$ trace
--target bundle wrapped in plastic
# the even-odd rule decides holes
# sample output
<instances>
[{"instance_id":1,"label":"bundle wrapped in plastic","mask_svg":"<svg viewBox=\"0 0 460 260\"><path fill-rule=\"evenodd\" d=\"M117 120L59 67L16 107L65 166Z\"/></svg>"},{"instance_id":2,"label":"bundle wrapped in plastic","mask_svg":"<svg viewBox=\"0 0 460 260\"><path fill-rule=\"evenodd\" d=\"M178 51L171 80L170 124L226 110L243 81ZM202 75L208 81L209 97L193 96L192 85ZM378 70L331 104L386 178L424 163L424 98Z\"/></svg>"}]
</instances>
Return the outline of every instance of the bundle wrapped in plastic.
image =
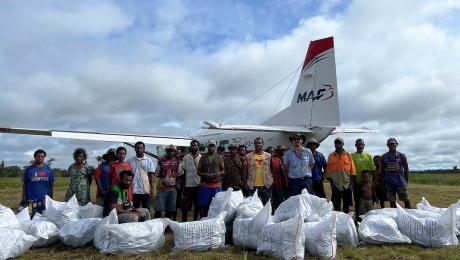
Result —
<instances>
[{"instance_id":1,"label":"bundle wrapped in plastic","mask_svg":"<svg viewBox=\"0 0 460 260\"><path fill-rule=\"evenodd\" d=\"M327 202L327 200L310 194L305 190L301 194L294 196L289 197L288 199L281 203L274 213L273 220L275 223L284 221L292 218L298 215L300 215L304 221L309 222L315 222L320 221L321 217L322 217L333 211L332 210L333 206L331 202Z\"/></svg>"},{"instance_id":2,"label":"bundle wrapped in plastic","mask_svg":"<svg viewBox=\"0 0 460 260\"><path fill-rule=\"evenodd\" d=\"M396 221L391 217L387 216L383 214L372 214L364 218L360 224L358 229L359 235L361 239L364 243L372 244L395 243L411 243L411 240L406 236L402 234L398 228Z\"/></svg>"},{"instance_id":3,"label":"bundle wrapped in plastic","mask_svg":"<svg viewBox=\"0 0 460 260\"><path fill-rule=\"evenodd\" d=\"M103 207L93 204L90 202L83 206L80 206L79 209L79 217L80 219L95 218L102 218L103 216Z\"/></svg>"},{"instance_id":4,"label":"bundle wrapped in plastic","mask_svg":"<svg viewBox=\"0 0 460 260\"><path fill-rule=\"evenodd\" d=\"M167 225L166 220L162 219L156 219L143 222L137 222L118 224L118 221L115 209L107 217L102 220L100 225L96 230L94 238L94 245L99 249L101 253L121 254L136 255L156 251L162 247L165 241L164 232Z\"/></svg>"},{"instance_id":5,"label":"bundle wrapped in plastic","mask_svg":"<svg viewBox=\"0 0 460 260\"><path fill-rule=\"evenodd\" d=\"M204 220L180 223L174 221L168 220L170 228L174 231L174 250L177 251L181 250L200 251L205 251L211 249L223 248L225 245L225 237L226 229L224 220L228 212L224 211L213 218L208 218Z\"/></svg>"},{"instance_id":6,"label":"bundle wrapped in plastic","mask_svg":"<svg viewBox=\"0 0 460 260\"><path fill-rule=\"evenodd\" d=\"M303 230L303 219L301 215L279 223L270 223L265 226L260 234L257 245L257 254L263 254L283 259L304 259L305 249L305 238Z\"/></svg>"},{"instance_id":7,"label":"bundle wrapped in plastic","mask_svg":"<svg viewBox=\"0 0 460 260\"><path fill-rule=\"evenodd\" d=\"M35 247L43 247L51 245L57 242L59 237L59 230L57 226L53 223L49 221L38 213L35 214L34 218L30 221L30 215L27 207L26 207L16 215L16 217L20 223L25 233L32 236L36 238L36 240L32 246Z\"/></svg>"},{"instance_id":8,"label":"bundle wrapped in plastic","mask_svg":"<svg viewBox=\"0 0 460 260\"><path fill-rule=\"evenodd\" d=\"M337 247L336 232L336 214L333 213L323 218L320 222L310 222L304 223L303 227L305 236L305 248L308 253L312 255L317 256L321 258L325 258L334 259L336 256Z\"/></svg>"},{"instance_id":9,"label":"bundle wrapped in plastic","mask_svg":"<svg viewBox=\"0 0 460 260\"><path fill-rule=\"evenodd\" d=\"M216 216L225 211L226 213L225 220L224 218L225 223L229 223L233 221L235 217L238 208L243 201L244 197L242 191L235 191L234 192L232 188L228 188L226 191L218 192L213 199L210 205L208 213L208 217L212 218Z\"/></svg>"},{"instance_id":10,"label":"bundle wrapped in plastic","mask_svg":"<svg viewBox=\"0 0 460 260\"><path fill-rule=\"evenodd\" d=\"M80 207L76 198L75 195L70 198L68 202L59 202L52 199L46 195L45 199L46 211L46 215L47 219L55 224L58 228L62 228L66 224L75 221L79 219L79 209Z\"/></svg>"},{"instance_id":11,"label":"bundle wrapped in plastic","mask_svg":"<svg viewBox=\"0 0 460 260\"><path fill-rule=\"evenodd\" d=\"M438 247L458 245L458 240L455 234L456 228L455 217L456 215L457 205L453 203L444 213L435 218L421 218L408 213L397 204L398 214L396 218L398 229L414 243L427 247Z\"/></svg>"},{"instance_id":12,"label":"bundle wrapped in plastic","mask_svg":"<svg viewBox=\"0 0 460 260\"><path fill-rule=\"evenodd\" d=\"M5 227L5 228L9 228L22 229L22 227L18 219L12 210L8 207L6 207L0 204L0 228Z\"/></svg>"},{"instance_id":13,"label":"bundle wrapped in plastic","mask_svg":"<svg viewBox=\"0 0 460 260\"><path fill-rule=\"evenodd\" d=\"M264 207L262 202L258 196L258 190L256 190L253 195L246 198L243 201L237 209L236 218L241 219L248 218L252 218L256 216L262 209Z\"/></svg>"},{"instance_id":14,"label":"bundle wrapped in plastic","mask_svg":"<svg viewBox=\"0 0 460 260\"><path fill-rule=\"evenodd\" d=\"M97 226L101 223L102 219L98 218L89 218L87 219L81 219L65 224L59 231L59 238L61 242L67 245L74 247L79 247L83 246L87 244L93 240L95 231Z\"/></svg>"},{"instance_id":15,"label":"bundle wrapped in plastic","mask_svg":"<svg viewBox=\"0 0 460 260\"><path fill-rule=\"evenodd\" d=\"M357 230L351 215L340 212L334 211L327 214L323 218L328 216L332 214L336 214L336 228L337 246L349 246L356 247L358 244L358 235Z\"/></svg>"},{"instance_id":16,"label":"bundle wrapped in plastic","mask_svg":"<svg viewBox=\"0 0 460 260\"><path fill-rule=\"evenodd\" d=\"M28 235L21 229L4 227L0 227L0 259L7 259L17 257L23 255L33 244L36 240L36 238L32 236ZM14 215L13 213L13 218L15 218Z\"/></svg>"},{"instance_id":17,"label":"bundle wrapped in plastic","mask_svg":"<svg viewBox=\"0 0 460 260\"><path fill-rule=\"evenodd\" d=\"M253 218L238 218L234 221L233 226L233 243L236 245L241 246L246 248L257 249L257 241L261 231L270 220L272 208L270 202L267 202L264 208Z\"/></svg>"}]
</instances>

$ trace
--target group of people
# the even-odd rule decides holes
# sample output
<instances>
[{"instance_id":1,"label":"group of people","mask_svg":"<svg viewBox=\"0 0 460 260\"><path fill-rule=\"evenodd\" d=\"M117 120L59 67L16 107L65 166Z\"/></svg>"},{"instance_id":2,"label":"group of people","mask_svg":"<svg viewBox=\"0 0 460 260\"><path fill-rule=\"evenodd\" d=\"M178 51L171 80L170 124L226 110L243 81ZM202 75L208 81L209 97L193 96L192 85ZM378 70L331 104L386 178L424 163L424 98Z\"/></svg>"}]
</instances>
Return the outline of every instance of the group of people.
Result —
<instances>
[{"instance_id":1,"label":"group of people","mask_svg":"<svg viewBox=\"0 0 460 260\"><path fill-rule=\"evenodd\" d=\"M264 141L261 137L254 140L254 150L248 153L246 146L229 145L227 154L214 140L208 141L206 153L199 153L199 143L196 139L190 142L189 153L183 156L173 144L165 147L166 155L155 163L145 155L145 144L139 141L134 145L136 156L126 160L127 150L123 147L108 150L103 156L103 160L95 170L86 163L87 155L85 149L79 148L73 152L74 163L69 167L70 183L65 199L75 196L80 206L90 202L90 186L93 179L97 186L95 203L104 207L105 216L115 207L120 223L142 221L150 219L151 203L155 197L153 218L167 217L175 220L177 216L177 209L181 209L181 221L188 221L188 212L193 209L193 220L206 217L212 200L216 193L231 188L235 191L241 190L245 196L251 196L256 192L264 205L270 200L274 211L286 198L300 194L305 188L309 193L326 199L326 194L323 182L329 180L332 192L331 199L336 211L349 212L349 207L354 204L356 217L372 209L375 202L383 208L388 200L391 207L396 207L396 194L404 203L406 208L411 208L407 188L409 170L405 155L397 151L398 143L394 137L387 140L388 152L380 156L371 157L364 149L365 145L364 140L358 138L355 143L356 151L350 154L344 150L344 142L342 138L335 138L334 143L335 149L327 158L317 150L320 145L315 138L306 139L304 135L298 133L288 138L293 145L290 149L282 146L264 148ZM44 195L53 196L53 188L54 176L51 169L44 162L47 153L40 149L34 153L34 164L26 169L23 178L23 193L21 207L31 205L33 213L45 210Z\"/></svg>"}]
</instances>

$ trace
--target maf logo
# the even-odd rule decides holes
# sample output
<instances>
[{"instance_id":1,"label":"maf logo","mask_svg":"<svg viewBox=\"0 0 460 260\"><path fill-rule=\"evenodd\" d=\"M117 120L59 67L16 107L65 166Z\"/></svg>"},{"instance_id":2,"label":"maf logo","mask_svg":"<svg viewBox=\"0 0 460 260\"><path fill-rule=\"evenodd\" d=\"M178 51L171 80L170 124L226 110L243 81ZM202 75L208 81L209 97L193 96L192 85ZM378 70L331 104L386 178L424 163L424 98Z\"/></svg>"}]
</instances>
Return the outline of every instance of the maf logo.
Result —
<instances>
[{"instance_id":1,"label":"maf logo","mask_svg":"<svg viewBox=\"0 0 460 260\"><path fill-rule=\"evenodd\" d=\"M326 84L320 84L325 87L318 90L315 94L314 90L308 91L310 92L306 91L304 93L300 93L298 94L297 103L302 102L308 102L309 100L316 101L322 101L327 100L333 97L334 95L334 88L332 85Z\"/></svg>"}]
</instances>

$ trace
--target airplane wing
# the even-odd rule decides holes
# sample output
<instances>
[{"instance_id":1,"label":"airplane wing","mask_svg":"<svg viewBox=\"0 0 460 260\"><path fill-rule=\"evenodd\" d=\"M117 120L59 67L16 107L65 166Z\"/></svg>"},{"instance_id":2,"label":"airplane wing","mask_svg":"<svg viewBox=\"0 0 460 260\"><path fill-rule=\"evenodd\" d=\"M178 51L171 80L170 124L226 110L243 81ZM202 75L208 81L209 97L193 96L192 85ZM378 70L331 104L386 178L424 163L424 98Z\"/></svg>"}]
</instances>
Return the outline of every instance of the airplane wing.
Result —
<instances>
[{"instance_id":1,"label":"airplane wing","mask_svg":"<svg viewBox=\"0 0 460 260\"><path fill-rule=\"evenodd\" d=\"M110 133L89 132L77 131L46 130L33 129L15 128L8 128L0 127L0 133L19 134L48 136L52 137L84 140L107 141L114 142L133 143L141 141L147 144L167 145L172 144L178 146L189 146L190 142L192 139L188 137L162 136L158 135L138 135L132 134Z\"/></svg>"},{"instance_id":2,"label":"airplane wing","mask_svg":"<svg viewBox=\"0 0 460 260\"><path fill-rule=\"evenodd\" d=\"M381 131L376 130L369 128L348 128L336 127L335 130L333 130L331 134L348 133L381 133Z\"/></svg>"},{"instance_id":3,"label":"airplane wing","mask_svg":"<svg viewBox=\"0 0 460 260\"><path fill-rule=\"evenodd\" d=\"M311 132L313 131L309 128L300 126L277 126L255 125L230 125L222 124L214 122L204 121L205 126L201 127L204 129L223 130L246 131L279 132L297 132L306 133Z\"/></svg>"}]
</instances>

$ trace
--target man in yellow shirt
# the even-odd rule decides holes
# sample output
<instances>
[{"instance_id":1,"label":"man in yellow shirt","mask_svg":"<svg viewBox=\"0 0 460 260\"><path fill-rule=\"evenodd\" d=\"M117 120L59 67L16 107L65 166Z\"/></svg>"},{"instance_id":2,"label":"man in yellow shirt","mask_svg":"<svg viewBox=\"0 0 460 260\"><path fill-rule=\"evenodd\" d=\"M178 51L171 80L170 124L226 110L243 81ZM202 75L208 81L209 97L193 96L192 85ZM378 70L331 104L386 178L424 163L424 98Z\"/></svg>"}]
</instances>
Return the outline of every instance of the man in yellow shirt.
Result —
<instances>
[{"instance_id":1,"label":"man in yellow shirt","mask_svg":"<svg viewBox=\"0 0 460 260\"><path fill-rule=\"evenodd\" d=\"M243 182L244 188L251 196L258 189L258 194L261 200L264 205L270 200L272 196L272 192L273 176L270 169L271 155L263 150L263 138L257 138L254 140L254 144L255 150L245 156L248 162L248 164L244 167L243 176Z\"/></svg>"}]
</instances>

